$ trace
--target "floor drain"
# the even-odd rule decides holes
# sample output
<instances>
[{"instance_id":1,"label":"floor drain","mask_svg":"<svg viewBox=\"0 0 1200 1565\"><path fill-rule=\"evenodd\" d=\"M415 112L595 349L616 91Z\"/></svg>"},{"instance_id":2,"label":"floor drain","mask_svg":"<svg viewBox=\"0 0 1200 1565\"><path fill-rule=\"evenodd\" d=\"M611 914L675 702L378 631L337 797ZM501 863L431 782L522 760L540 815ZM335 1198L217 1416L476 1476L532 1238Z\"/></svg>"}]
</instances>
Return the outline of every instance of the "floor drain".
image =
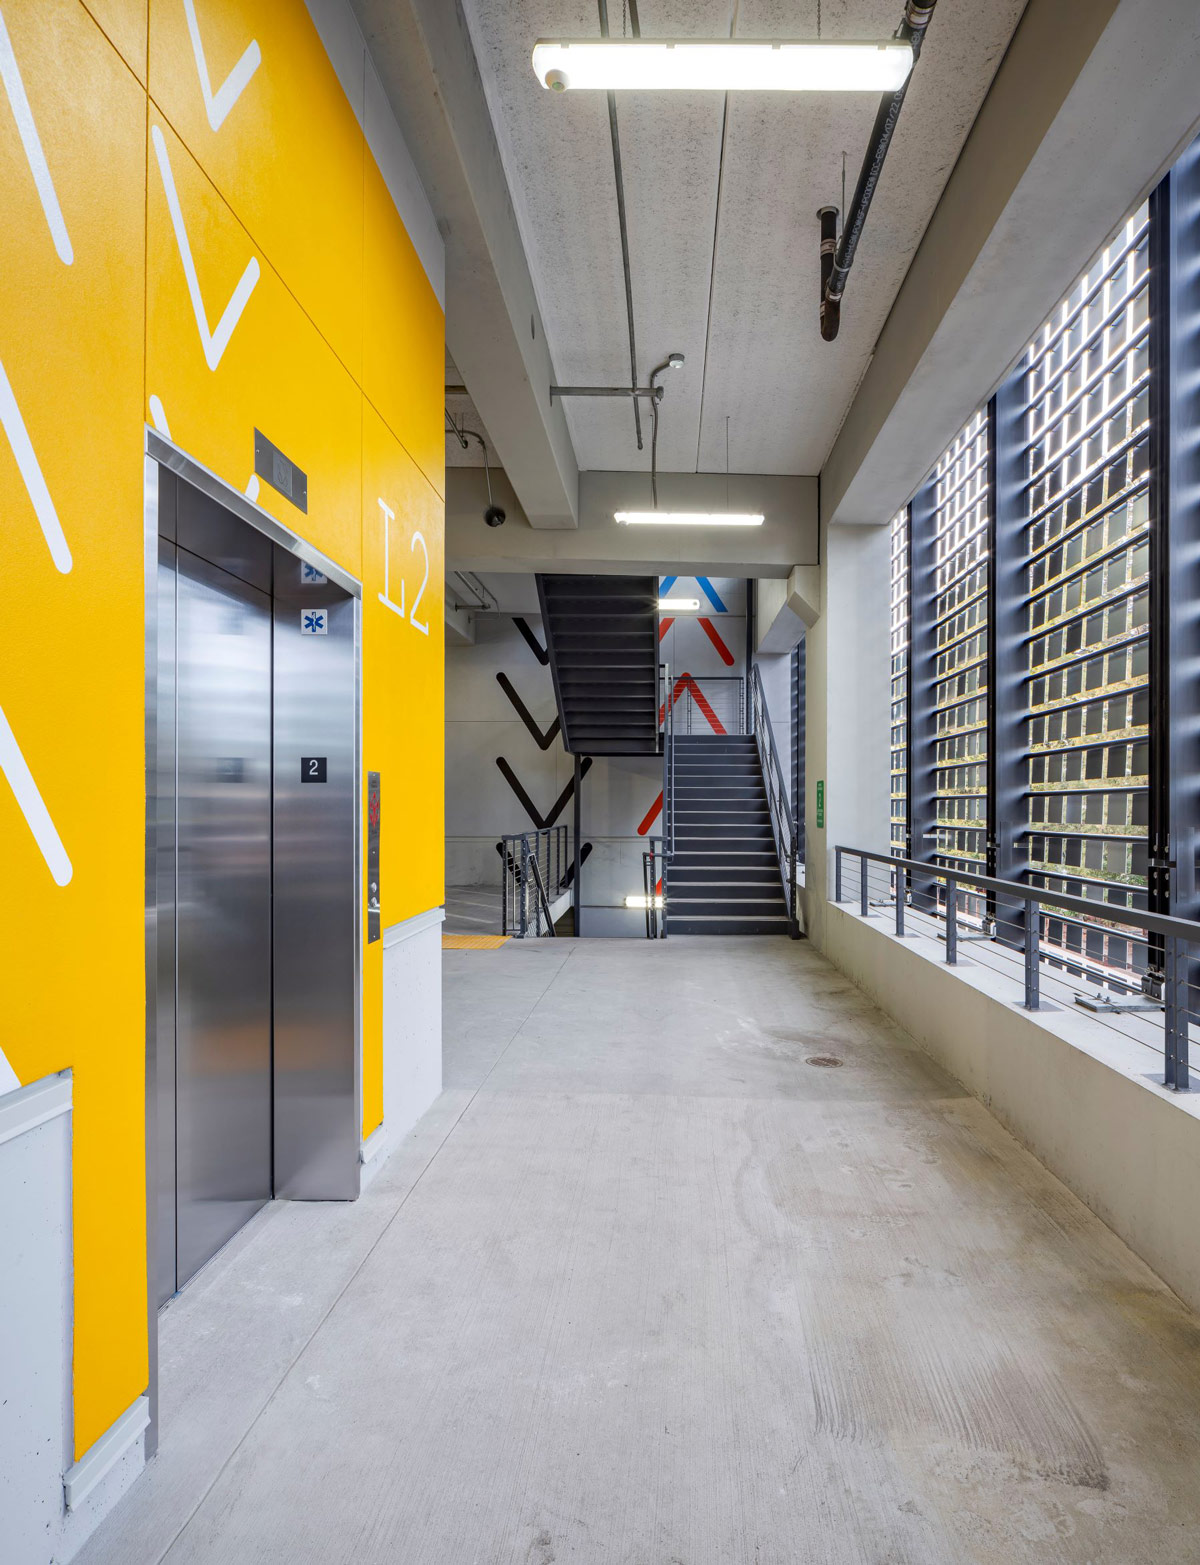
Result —
<instances>
[{"instance_id":1,"label":"floor drain","mask_svg":"<svg viewBox=\"0 0 1200 1565\"><path fill-rule=\"evenodd\" d=\"M806 1058L806 1063L812 1066L830 1068L843 1066L843 1062L840 1058L830 1055L815 1055Z\"/></svg>"}]
</instances>

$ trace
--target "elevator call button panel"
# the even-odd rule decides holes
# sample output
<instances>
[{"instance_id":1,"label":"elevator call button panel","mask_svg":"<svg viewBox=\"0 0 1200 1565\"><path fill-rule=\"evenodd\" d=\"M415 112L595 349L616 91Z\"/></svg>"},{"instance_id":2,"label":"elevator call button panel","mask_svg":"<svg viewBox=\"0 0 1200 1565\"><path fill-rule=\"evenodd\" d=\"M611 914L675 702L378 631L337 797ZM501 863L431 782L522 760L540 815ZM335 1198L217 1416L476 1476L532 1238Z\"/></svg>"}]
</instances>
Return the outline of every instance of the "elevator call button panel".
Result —
<instances>
[{"instance_id":1,"label":"elevator call button panel","mask_svg":"<svg viewBox=\"0 0 1200 1565\"><path fill-rule=\"evenodd\" d=\"M381 939L380 858L380 815L381 811L380 774L376 772L368 772L367 831L368 944Z\"/></svg>"}]
</instances>

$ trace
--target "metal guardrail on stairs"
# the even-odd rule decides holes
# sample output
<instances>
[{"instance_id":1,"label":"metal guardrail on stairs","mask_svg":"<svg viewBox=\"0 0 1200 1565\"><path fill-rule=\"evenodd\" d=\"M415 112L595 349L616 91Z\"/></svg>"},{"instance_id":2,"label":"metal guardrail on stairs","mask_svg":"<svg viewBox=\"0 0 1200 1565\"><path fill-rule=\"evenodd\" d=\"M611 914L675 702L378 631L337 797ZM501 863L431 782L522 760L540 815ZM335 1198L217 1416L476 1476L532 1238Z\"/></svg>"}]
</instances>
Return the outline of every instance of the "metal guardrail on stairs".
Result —
<instances>
[{"instance_id":1,"label":"metal guardrail on stairs","mask_svg":"<svg viewBox=\"0 0 1200 1565\"><path fill-rule=\"evenodd\" d=\"M772 830L784 892L791 938L799 938L799 925L797 903L797 867L801 827L792 806L787 781L780 762L759 667L754 664L750 676L751 720L769 805Z\"/></svg>"},{"instance_id":2,"label":"metal guardrail on stairs","mask_svg":"<svg viewBox=\"0 0 1200 1565\"><path fill-rule=\"evenodd\" d=\"M505 834L501 842L502 874L502 932L517 938L555 936L552 905L570 882L571 856L567 826L557 826L523 833Z\"/></svg>"}]
</instances>

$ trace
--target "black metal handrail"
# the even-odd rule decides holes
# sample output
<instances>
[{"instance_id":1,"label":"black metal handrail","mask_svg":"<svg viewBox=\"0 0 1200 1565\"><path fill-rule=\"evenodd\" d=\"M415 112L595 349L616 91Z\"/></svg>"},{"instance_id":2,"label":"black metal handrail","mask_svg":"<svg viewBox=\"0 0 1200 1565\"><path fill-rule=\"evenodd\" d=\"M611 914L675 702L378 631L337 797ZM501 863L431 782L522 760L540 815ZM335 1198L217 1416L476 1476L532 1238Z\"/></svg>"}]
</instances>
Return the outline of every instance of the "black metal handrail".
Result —
<instances>
[{"instance_id":1,"label":"black metal handrail","mask_svg":"<svg viewBox=\"0 0 1200 1565\"><path fill-rule=\"evenodd\" d=\"M568 829L565 825L504 835L500 844L502 863L502 932L520 939L529 935L555 937L551 904L568 883L571 861Z\"/></svg>"},{"instance_id":2,"label":"black metal handrail","mask_svg":"<svg viewBox=\"0 0 1200 1565\"><path fill-rule=\"evenodd\" d=\"M649 836L646 840L648 846L643 852L643 890L645 902L646 937L650 939L666 938L665 898L666 884L666 859L661 847L662 838ZM658 889L660 875L662 880L662 893Z\"/></svg>"},{"instance_id":3,"label":"black metal handrail","mask_svg":"<svg viewBox=\"0 0 1200 1565\"><path fill-rule=\"evenodd\" d=\"M922 912L945 919L945 961L949 965L957 964L959 935L958 889L961 884L989 894L995 901L1021 913L1025 1009L1039 1010L1042 956L1062 960L1055 948L1043 954L1041 934L1042 909L1082 915L1094 925L1137 929L1163 939L1165 976L1162 984L1164 1084L1178 1091L1190 1088L1189 1042L1189 967L1195 964L1188 948L1200 943L1200 923L1190 919L1096 903L1084 898L970 871L882 852L835 845L834 902L843 902L843 860L848 855L859 860L859 913L871 917L868 875L872 862L886 866L895 882L895 933L905 935L905 911L912 903L913 883L944 888L944 907L939 908L934 898Z\"/></svg>"},{"instance_id":4,"label":"black metal handrail","mask_svg":"<svg viewBox=\"0 0 1200 1565\"><path fill-rule=\"evenodd\" d=\"M779 758L759 667L753 665L750 677L752 727L768 799L772 829L784 892L790 933L793 939L799 935L796 884L800 827L792 808L787 782Z\"/></svg>"},{"instance_id":5,"label":"black metal handrail","mask_svg":"<svg viewBox=\"0 0 1200 1565\"><path fill-rule=\"evenodd\" d=\"M662 902L661 915L661 932L664 939L667 932L668 883L670 860L674 852L675 830L675 769L674 750L675 728L675 702L669 663L663 662L659 666L662 689L662 745L663 765L661 861Z\"/></svg>"}]
</instances>

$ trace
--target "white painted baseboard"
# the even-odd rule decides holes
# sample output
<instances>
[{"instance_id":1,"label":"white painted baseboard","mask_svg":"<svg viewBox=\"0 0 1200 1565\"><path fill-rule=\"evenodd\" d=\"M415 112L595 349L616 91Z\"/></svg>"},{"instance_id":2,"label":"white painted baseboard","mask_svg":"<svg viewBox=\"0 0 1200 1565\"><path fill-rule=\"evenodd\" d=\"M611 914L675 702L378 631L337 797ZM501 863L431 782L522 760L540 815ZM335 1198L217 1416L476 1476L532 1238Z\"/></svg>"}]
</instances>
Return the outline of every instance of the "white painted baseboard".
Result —
<instances>
[{"instance_id":1,"label":"white painted baseboard","mask_svg":"<svg viewBox=\"0 0 1200 1565\"><path fill-rule=\"evenodd\" d=\"M64 1500L68 1511L77 1511L140 1440L150 1422L149 1399L144 1395L139 1397L67 1471L63 1479Z\"/></svg>"},{"instance_id":2,"label":"white painted baseboard","mask_svg":"<svg viewBox=\"0 0 1200 1565\"><path fill-rule=\"evenodd\" d=\"M363 1188L375 1177L391 1150L403 1139L442 1091L441 925L445 918L444 908L430 909L384 930L383 1063L384 1121L364 1142L361 1150Z\"/></svg>"}]
</instances>

